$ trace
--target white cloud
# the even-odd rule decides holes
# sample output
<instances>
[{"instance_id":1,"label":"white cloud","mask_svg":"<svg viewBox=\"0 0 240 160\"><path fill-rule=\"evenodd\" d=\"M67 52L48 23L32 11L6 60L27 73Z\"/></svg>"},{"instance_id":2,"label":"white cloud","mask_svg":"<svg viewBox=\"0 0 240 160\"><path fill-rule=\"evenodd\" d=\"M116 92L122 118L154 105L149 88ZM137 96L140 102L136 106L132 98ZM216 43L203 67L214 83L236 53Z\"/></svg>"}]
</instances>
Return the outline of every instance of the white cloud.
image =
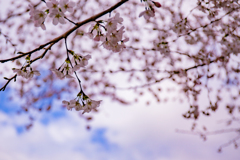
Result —
<instances>
[{"instance_id":1,"label":"white cloud","mask_svg":"<svg viewBox=\"0 0 240 160\"><path fill-rule=\"evenodd\" d=\"M86 124L85 120L81 119L75 111L67 112L67 116L56 119L52 118L48 125L44 125L39 121L34 122L34 125L30 131L18 135L14 127L14 120L25 122L24 118L16 116L0 113L0 159L7 160L41 160L39 159L50 160L54 159L63 160L67 159L80 160L93 160L98 159L111 160L130 159L143 160L147 159L160 160L177 160L182 159L186 160L191 159L198 160L210 160L214 159L223 160L227 159L235 160L239 159L238 150L234 150L231 146L225 149L221 154L217 153L217 148L229 138L228 135L220 135L209 137L205 143L197 136L181 134L175 132L175 128L188 130L193 123L182 118L181 113L185 112L186 106L183 104L172 103L164 104L153 104L148 107L140 104L129 107L124 107L112 102L104 101L100 112L94 116L94 120L91 122L92 130L88 131L85 128ZM107 129L99 136L107 142L94 142L92 139L98 129ZM216 117L205 119L200 119L200 123L208 122L209 125L216 128ZM218 116L221 120L223 112L219 112Z\"/></svg>"}]
</instances>

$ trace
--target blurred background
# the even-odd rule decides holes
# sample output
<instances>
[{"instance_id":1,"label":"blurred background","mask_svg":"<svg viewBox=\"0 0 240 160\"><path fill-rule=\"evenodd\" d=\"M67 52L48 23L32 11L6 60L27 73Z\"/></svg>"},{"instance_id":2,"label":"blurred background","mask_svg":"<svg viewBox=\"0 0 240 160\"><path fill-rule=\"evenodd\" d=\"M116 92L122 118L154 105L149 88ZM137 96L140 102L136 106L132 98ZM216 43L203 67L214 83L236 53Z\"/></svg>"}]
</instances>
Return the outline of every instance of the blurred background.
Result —
<instances>
[{"instance_id":1,"label":"blurred background","mask_svg":"<svg viewBox=\"0 0 240 160\"><path fill-rule=\"evenodd\" d=\"M213 35L214 31L205 26L203 30L195 30L197 34L190 37L180 39L177 32L171 30L174 24L178 24L184 17L188 17L190 22L186 27L198 27L208 22L207 16L200 12L192 14L192 10L199 1L180 0L176 1L159 1L163 7L156 10L156 16L148 21L138 15L145 9L145 5L138 0L132 0L111 13L112 17L118 12L124 17L125 35L130 38L125 51L117 53L109 52L83 34L89 31L90 24L85 25L68 37L68 44L70 49L84 55L91 53L92 57L87 67L78 72L85 93L94 100L102 100L101 104L97 111L83 114L74 110L69 111L62 105L62 101L75 99L79 91L78 83L74 80L59 80L48 70L60 67L66 58L66 53L64 41L60 41L50 49L46 57L32 64L33 69L39 70L42 75L29 80L19 77L16 82L10 82L5 91L0 93L0 160L93 160L240 160L240 153L238 146L239 142L234 143L234 139L239 140L239 132L235 132L240 120L232 121L232 117L237 117L239 112L230 113L225 104L239 104L239 100L234 100L230 97L238 94L238 84L230 72L225 77L225 71L216 65L210 65L194 70L188 71L189 75L179 75L159 81L167 75L169 70L178 71L201 63L212 56L203 54L211 51L217 56L220 52L220 46ZM17 51L26 52L33 49L70 29L74 24L60 25L56 26L52 25L51 19L46 20L46 31L36 27L29 19L28 4L35 4L38 9L46 8L44 3L37 0L11 1L0 0L0 27L1 31L0 42L0 60L15 56ZM77 9L71 14L66 14L70 19L76 22L83 20L115 4L118 0L108 1L101 0L81 1L75 0ZM192 116L189 120L183 117L190 107L197 104L202 111L209 106L209 98L215 101L217 96L221 96L222 100L216 112L210 111L211 116L201 115L195 120ZM7 82L4 78L13 76L12 67L20 68L25 62L24 58L17 61L0 64L0 88ZM171 42L178 42L167 46L175 52L163 54L153 46L165 38ZM203 89L196 102L192 92L184 91L191 87L196 90ZM224 75L216 78L208 79L211 74L215 73ZM237 66L239 62L229 60L230 67ZM31 58L42 54L42 50L37 52ZM100 19L108 19L110 15L106 15ZM189 80L190 85L184 80L188 76ZM202 85L191 85L201 81ZM195 58L202 52L201 59ZM213 91L209 95L209 86ZM235 54L234 60L240 58ZM239 76L237 71L232 74ZM189 55L186 59L185 51ZM217 94L220 87L221 94ZM202 73L204 78L199 78ZM202 9L200 4L198 10ZM206 82L208 87L204 87Z\"/></svg>"}]
</instances>

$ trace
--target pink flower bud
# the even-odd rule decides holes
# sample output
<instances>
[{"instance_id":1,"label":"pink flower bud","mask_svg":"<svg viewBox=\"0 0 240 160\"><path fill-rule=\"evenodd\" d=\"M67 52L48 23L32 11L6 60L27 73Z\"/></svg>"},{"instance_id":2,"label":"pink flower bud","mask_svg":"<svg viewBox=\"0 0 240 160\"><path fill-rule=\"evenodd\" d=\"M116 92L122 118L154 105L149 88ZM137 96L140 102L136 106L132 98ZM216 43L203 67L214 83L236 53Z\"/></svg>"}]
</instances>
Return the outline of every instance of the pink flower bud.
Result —
<instances>
[{"instance_id":1,"label":"pink flower bud","mask_svg":"<svg viewBox=\"0 0 240 160\"><path fill-rule=\"evenodd\" d=\"M94 39L94 41L100 41L100 36L98 34Z\"/></svg>"},{"instance_id":2,"label":"pink flower bud","mask_svg":"<svg viewBox=\"0 0 240 160\"><path fill-rule=\"evenodd\" d=\"M157 8L160 8L161 6L162 5L158 2L156 2L152 1Z\"/></svg>"}]
</instances>

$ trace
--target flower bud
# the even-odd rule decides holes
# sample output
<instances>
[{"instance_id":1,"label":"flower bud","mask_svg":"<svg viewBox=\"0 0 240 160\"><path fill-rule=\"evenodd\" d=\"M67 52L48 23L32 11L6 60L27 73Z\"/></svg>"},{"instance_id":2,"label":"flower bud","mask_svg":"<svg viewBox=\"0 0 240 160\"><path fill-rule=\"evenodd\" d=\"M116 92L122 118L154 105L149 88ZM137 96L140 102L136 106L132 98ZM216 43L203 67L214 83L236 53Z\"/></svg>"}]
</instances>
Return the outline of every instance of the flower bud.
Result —
<instances>
[{"instance_id":1,"label":"flower bud","mask_svg":"<svg viewBox=\"0 0 240 160\"><path fill-rule=\"evenodd\" d=\"M158 8L162 7L160 6L162 5L158 2L156 2L152 1L154 5Z\"/></svg>"},{"instance_id":2,"label":"flower bud","mask_svg":"<svg viewBox=\"0 0 240 160\"><path fill-rule=\"evenodd\" d=\"M97 35L94 39L94 41L100 41L101 36L99 35Z\"/></svg>"}]
</instances>

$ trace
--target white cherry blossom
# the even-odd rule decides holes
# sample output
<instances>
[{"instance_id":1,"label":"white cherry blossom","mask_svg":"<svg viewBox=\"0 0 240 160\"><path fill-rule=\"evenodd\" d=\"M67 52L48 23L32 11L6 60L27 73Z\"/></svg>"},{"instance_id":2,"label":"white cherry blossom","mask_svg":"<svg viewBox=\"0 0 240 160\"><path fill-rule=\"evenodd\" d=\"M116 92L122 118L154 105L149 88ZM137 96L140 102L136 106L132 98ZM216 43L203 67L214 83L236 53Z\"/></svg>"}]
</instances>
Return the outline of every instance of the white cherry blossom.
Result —
<instances>
[{"instance_id":1,"label":"white cherry blossom","mask_svg":"<svg viewBox=\"0 0 240 160\"><path fill-rule=\"evenodd\" d=\"M23 77L27 79L29 79L33 78L34 75L39 76L41 75L39 71L30 69L30 70L25 69L27 68L19 69L13 68L13 70L12 68L13 72L17 73L17 75Z\"/></svg>"},{"instance_id":2,"label":"white cherry blossom","mask_svg":"<svg viewBox=\"0 0 240 160\"><path fill-rule=\"evenodd\" d=\"M75 54L74 57L74 61L76 65L73 67L73 71L75 71L79 70L80 67L84 67L88 64L88 60L91 59L91 55L82 56L77 54Z\"/></svg>"},{"instance_id":3,"label":"white cherry blossom","mask_svg":"<svg viewBox=\"0 0 240 160\"><path fill-rule=\"evenodd\" d=\"M29 15L30 13L30 19L34 21L34 26L36 27L40 27L44 30L46 30L46 28L44 24L44 22L47 16L45 12L37 10L31 5L29 5L30 9Z\"/></svg>"},{"instance_id":4,"label":"white cherry blossom","mask_svg":"<svg viewBox=\"0 0 240 160\"><path fill-rule=\"evenodd\" d=\"M59 10L59 6L58 8L59 2L55 0L50 0L52 1L46 2L46 4L49 9L50 13L54 10Z\"/></svg>"},{"instance_id":5,"label":"white cherry blossom","mask_svg":"<svg viewBox=\"0 0 240 160\"><path fill-rule=\"evenodd\" d=\"M71 100L70 102L63 100L62 103L66 106L67 106L68 111L69 110L73 110L71 109L75 107L74 106Z\"/></svg>"},{"instance_id":6,"label":"white cherry blossom","mask_svg":"<svg viewBox=\"0 0 240 160\"><path fill-rule=\"evenodd\" d=\"M117 29L117 24L121 24L123 22L123 18L121 18L119 13L116 13L114 17L113 18L109 18L106 25L105 26L108 32L112 32Z\"/></svg>"},{"instance_id":7,"label":"white cherry blossom","mask_svg":"<svg viewBox=\"0 0 240 160\"><path fill-rule=\"evenodd\" d=\"M143 0L144 3L145 1L145 11L141 12L139 15L139 17L143 16L146 20L149 20L150 18L155 16L155 13L154 6L158 8L162 7L160 6L162 5L158 2L157 2L150 0Z\"/></svg>"},{"instance_id":8,"label":"white cherry blossom","mask_svg":"<svg viewBox=\"0 0 240 160\"><path fill-rule=\"evenodd\" d=\"M65 75L63 74L64 73L56 69L49 69L60 79L64 79L65 77Z\"/></svg>"},{"instance_id":9,"label":"white cherry blossom","mask_svg":"<svg viewBox=\"0 0 240 160\"><path fill-rule=\"evenodd\" d=\"M155 12L152 10L146 10L142 12L139 14L139 17L143 16L146 20L149 20L150 18L155 16Z\"/></svg>"},{"instance_id":10,"label":"white cherry blossom","mask_svg":"<svg viewBox=\"0 0 240 160\"><path fill-rule=\"evenodd\" d=\"M99 36L99 39L101 35L102 37L102 30L100 25L99 24L99 23L95 24L92 24L90 28L89 27L89 32L87 34L90 38L96 40L94 41L99 41L98 38Z\"/></svg>"},{"instance_id":11,"label":"white cherry blossom","mask_svg":"<svg viewBox=\"0 0 240 160\"><path fill-rule=\"evenodd\" d=\"M67 11L71 13L74 11L75 3L73 2L69 2L69 0L60 0L60 4L59 2L62 12L66 12Z\"/></svg>"},{"instance_id":12,"label":"white cherry blossom","mask_svg":"<svg viewBox=\"0 0 240 160\"><path fill-rule=\"evenodd\" d=\"M101 101L96 101L89 99L87 99L87 101L85 105L85 107L83 113L83 114L87 112L88 114L91 110L95 109L100 106Z\"/></svg>"},{"instance_id":13,"label":"white cherry blossom","mask_svg":"<svg viewBox=\"0 0 240 160\"><path fill-rule=\"evenodd\" d=\"M66 21L65 21L63 12L60 11L56 9L54 10L52 10L50 14L50 17L54 18L53 19L53 24L56 25L59 23L64 24L66 24Z\"/></svg>"},{"instance_id":14,"label":"white cherry blossom","mask_svg":"<svg viewBox=\"0 0 240 160\"><path fill-rule=\"evenodd\" d=\"M61 79L68 78L74 78L74 77L70 75L73 73L73 70L71 66L70 67L70 62L67 60L66 59L64 66L63 64L60 68L56 69L50 69L57 77Z\"/></svg>"},{"instance_id":15,"label":"white cherry blossom","mask_svg":"<svg viewBox=\"0 0 240 160\"><path fill-rule=\"evenodd\" d=\"M34 75L39 76L41 75L39 71L35 70L31 70L27 72L27 79L30 78L30 79L33 78Z\"/></svg>"},{"instance_id":16,"label":"white cherry blossom","mask_svg":"<svg viewBox=\"0 0 240 160\"><path fill-rule=\"evenodd\" d=\"M12 69L15 74L16 72L18 76L26 77L27 71L25 70L13 68Z\"/></svg>"}]
</instances>

